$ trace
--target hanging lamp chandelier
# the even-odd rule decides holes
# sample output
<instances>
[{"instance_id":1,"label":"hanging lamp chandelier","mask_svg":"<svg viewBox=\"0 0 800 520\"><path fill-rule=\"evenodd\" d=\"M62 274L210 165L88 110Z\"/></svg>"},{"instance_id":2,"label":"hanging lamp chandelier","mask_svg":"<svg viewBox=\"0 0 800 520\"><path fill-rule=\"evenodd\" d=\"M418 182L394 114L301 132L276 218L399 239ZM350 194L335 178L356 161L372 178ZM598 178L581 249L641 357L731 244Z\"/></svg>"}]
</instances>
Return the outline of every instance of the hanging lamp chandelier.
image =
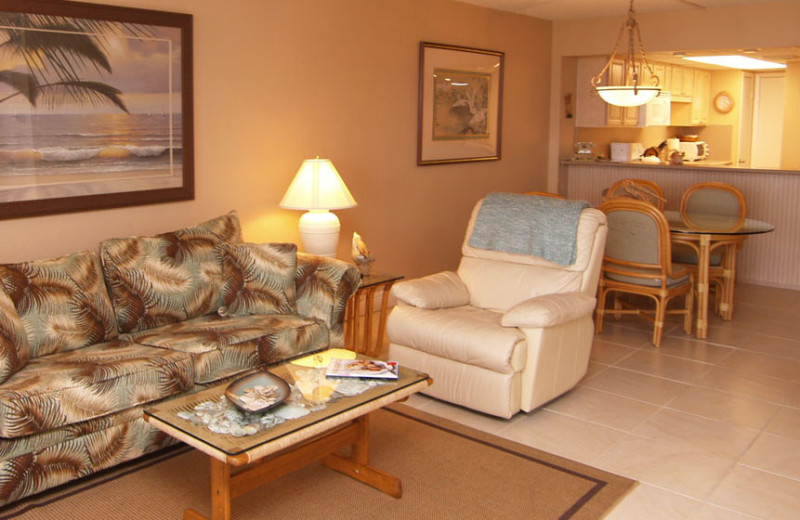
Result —
<instances>
[{"instance_id":1,"label":"hanging lamp chandelier","mask_svg":"<svg viewBox=\"0 0 800 520\"><path fill-rule=\"evenodd\" d=\"M616 43L608 61L598 75L594 76L591 80L592 85L603 100L610 104L618 106L639 106L648 102L657 96L661 90L659 86L660 80L646 58L633 6L633 0L630 0L627 20L620 29ZM617 50L625 34L628 40L627 53L624 60L622 74L620 78L621 84L617 85L610 85L610 69L617 56ZM652 85L644 85L640 83L644 66L649 71ZM603 75L609 70L609 85L603 85ZM634 44L638 43L640 60L636 62Z\"/></svg>"}]
</instances>

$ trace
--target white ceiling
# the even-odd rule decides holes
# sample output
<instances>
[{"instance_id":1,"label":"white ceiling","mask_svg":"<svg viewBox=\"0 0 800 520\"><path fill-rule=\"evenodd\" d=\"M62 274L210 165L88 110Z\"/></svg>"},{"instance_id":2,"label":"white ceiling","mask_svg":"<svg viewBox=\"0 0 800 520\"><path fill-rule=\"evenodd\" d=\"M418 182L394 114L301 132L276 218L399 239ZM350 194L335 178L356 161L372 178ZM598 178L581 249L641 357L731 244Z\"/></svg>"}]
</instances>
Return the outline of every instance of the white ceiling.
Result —
<instances>
[{"instance_id":1,"label":"white ceiling","mask_svg":"<svg viewBox=\"0 0 800 520\"><path fill-rule=\"evenodd\" d=\"M618 16L624 16L628 11L630 0L457 0L467 3L549 20L563 20ZM745 4L755 4L772 2L777 0L635 0L634 9L637 13L660 12L721 7Z\"/></svg>"}]
</instances>

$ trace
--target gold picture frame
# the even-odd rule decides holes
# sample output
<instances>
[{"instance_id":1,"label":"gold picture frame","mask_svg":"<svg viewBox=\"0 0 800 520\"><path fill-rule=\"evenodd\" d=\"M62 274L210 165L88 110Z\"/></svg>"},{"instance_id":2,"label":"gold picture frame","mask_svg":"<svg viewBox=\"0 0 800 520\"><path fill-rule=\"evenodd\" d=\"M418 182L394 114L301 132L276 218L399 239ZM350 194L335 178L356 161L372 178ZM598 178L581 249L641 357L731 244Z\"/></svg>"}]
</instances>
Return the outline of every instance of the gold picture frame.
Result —
<instances>
[{"instance_id":1,"label":"gold picture frame","mask_svg":"<svg viewBox=\"0 0 800 520\"><path fill-rule=\"evenodd\" d=\"M421 166L430 165L495 160L499 160L501 156L501 147L504 52L427 42L420 42L419 60L419 91L417 164Z\"/></svg>"}]
</instances>

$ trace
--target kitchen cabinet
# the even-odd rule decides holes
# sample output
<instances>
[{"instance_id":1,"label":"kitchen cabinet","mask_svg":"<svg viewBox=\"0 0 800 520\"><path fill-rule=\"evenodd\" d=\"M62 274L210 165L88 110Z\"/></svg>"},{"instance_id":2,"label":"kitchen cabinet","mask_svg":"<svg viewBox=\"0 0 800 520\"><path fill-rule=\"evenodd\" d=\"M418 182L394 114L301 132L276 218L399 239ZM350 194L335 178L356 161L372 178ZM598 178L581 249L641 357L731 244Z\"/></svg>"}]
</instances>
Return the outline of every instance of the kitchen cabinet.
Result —
<instances>
[{"instance_id":1,"label":"kitchen cabinet","mask_svg":"<svg viewBox=\"0 0 800 520\"><path fill-rule=\"evenodd\" d=\"M694 78L694 87L692 101L692 122L696 125L708 125L710 102L710 91L711 75L710 71L699 69L695 69Z\"/></svg>"},{"instance_id":2,"label":"kitchen cabinet","mask_svg":"<svg viewBox=\"0 0 800 520\"><path fill-rule=\"evenodd\" d=\"M639 116L640 110L638 106L634 107L622 107L606 104L606 126L614 127L619 126L625 126L634 127L639 126ZM624 83L624 61L613 61L609 69L610 75L610 79L607 84L612 85L620 85Z\"/></svg>"},{"instance_id":3,"label":"kitchen cabinet","mask_svg":"<svg viewBox=\"0 0 800 520\"><path fill-rule=\"evenodd\" d=\"M659 79L658 86L665 92L671 93L670 88L671 71L668 65L660 63L649 63L655 74ZM647 86L653 86L652 75L647 67L643 67L642 74L642 85Z\"/></svg>"},{"instance_id":4,"label":"kitchen cabinet","mask_svg":"<svg viewBox=\"0 0 800 520\"><path fill-rule=\"evenodd\" d=\"M691 71L693 78L692 82L693 88L689 102L680 102L672 104L671 117L671 124L675 126L704 126L708 124L710 101L710 88L711 74L709 71L701 69L688 69Z\"/></svg>"},{"instance_id":5,"label":"kitchen cabinet","mask_svg":"<svg viewBox=\"0 0 800 520\"><path fill-rule=\"evenodd\" d=\"M670 72L670 90L673 102L691 102L694 89L694 68L676 65L669 66Z\"/></svg>"}]
</instances>

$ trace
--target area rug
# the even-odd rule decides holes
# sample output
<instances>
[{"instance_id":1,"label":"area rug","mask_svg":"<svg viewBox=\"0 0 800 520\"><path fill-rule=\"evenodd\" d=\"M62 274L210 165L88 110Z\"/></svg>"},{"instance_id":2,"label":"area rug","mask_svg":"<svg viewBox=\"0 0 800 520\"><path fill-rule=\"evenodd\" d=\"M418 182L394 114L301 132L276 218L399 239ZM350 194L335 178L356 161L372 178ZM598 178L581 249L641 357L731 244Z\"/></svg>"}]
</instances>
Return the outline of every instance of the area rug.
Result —
<instances>
[{"instance_id":1,"label":"area rug","mask_svg":"<svg viewBox=\"0 0 800 520\"><path fill-rule=\"evenodd\" d=\"M237 520L279 519L283 520L422 519L567 519L584 520L601 518L636 485L634 481L451 422L403 405L396 405L372 414L370 436L372 465L402 478L403 498L394 499L317 463L234 499L233 518ZM66 519L99 520L119 519L142 520L180 519L188 505L205 514L210 514L208 461L206 456L188 447L181 447L118 467L110 471L0 509L0 520L61 520Z\"/></svg>"}]
</instances>

